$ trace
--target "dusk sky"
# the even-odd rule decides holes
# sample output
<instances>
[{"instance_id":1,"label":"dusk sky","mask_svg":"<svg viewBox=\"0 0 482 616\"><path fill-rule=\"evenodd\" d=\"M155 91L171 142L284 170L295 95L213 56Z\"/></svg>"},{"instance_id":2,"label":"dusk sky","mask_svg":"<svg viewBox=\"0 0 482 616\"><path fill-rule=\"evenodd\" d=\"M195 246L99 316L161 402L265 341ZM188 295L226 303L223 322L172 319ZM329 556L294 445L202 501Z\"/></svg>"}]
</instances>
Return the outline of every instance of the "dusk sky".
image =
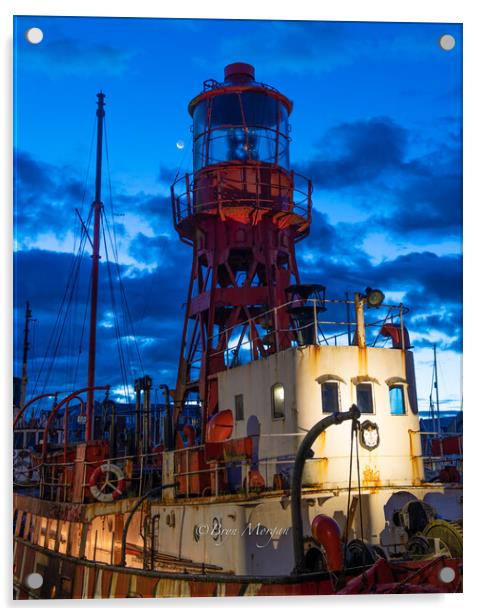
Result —
<instances>
[{"instance_id":1,"label":"dusk sky","mask_svg":"<svg viewBox=\"0 0 482 616\"><path fill-rule=\"evenodd\" d=\"M191 259L190 248L179 241L171 222L170 185L178 173L192 171L190 122L187 105L210 77L222 82L224 65L238 61L254 64L257 80L274 86L295 102L291 119L291 168L314 180L314 213L310 236L296 247L301 280L326 284L328 297L343 297L370 286L382 288L389 302L407 304L410 309L406 322L414 348L421 410L427 409L432 375L432 344L439 348L439 387L442 410L461 408L462 139L462 26L449 24L415 24L95 18L17 17L15 21L15 125L14 129L15 213L15 374L20 374L24 303L29 300L36 320L30 364L30 394L43 361L44 369L36 393L43 388L53 352L48 342L64 293L80 232L77 208L87 220L93 196L94 157L90 155L95 117L96 94L101 88L106 94L106 122L113 207L110 203L106 158L102 196L108 217L113 216L119 248L119 263L143 365L132 348L127 355L127 374L131 380L145 371L159 383L174 385ZM80 280L50 374L49 389L66 389L86 382L87 333L80 344L89 280L89 256L79 268ZM119 389L121 380L107 280L105 251L101 251L104 286L101 294L97 382ZM38 46L26 42L25 31L34 26L42 29L45 38ZM456 48L445 52L438 43L444 33L455 36Z\"/></svg>"}]
</instances>

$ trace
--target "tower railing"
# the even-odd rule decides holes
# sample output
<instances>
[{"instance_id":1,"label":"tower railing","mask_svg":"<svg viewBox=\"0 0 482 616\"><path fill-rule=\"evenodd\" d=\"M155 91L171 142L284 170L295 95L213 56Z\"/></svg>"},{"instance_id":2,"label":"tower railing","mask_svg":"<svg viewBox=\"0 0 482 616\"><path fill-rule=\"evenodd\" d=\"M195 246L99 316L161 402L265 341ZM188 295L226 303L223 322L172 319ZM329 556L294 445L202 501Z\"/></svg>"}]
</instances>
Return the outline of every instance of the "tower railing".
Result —
<instances>
[{"instance_id":1,"label":"tower railing","mask_svg":"<svg viewBox=\"0 0 482 616\"><path fill-rule=\"evenodd\" d=\"M299 225L307 224L311 221L312 185L309 179L292 171L288 173L280 167L264 163L253 162L247 163L229 162L205 168L198 172L180 177L171 187L173 218L176 227L191 216L204 213L223 214L228 210L248 208L256 210L271 211L293 216L293 223Z\"/></svg>"}]
</instances>

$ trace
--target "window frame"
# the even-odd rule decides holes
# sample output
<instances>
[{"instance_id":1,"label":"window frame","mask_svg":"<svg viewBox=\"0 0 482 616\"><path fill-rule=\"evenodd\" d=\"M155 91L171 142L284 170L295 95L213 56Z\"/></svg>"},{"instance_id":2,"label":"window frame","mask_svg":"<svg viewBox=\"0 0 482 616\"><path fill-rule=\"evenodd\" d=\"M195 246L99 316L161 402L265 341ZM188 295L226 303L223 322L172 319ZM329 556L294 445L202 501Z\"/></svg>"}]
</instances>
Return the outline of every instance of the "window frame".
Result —
<instances>
[{"instance_id":1,"label":"window frame","mask_svg":"<svg viewBox=\"0 0 482 616\"><path fill-rule=\"evenodd\" d=\"M244 421L245 417L244 416L244 397L243 393L239 393L241 394L235 394L234 398L235 416L235 420L238 421ZM238 405L237 401L240 400L241 402L241 416L238 416Z\"/></svg>"},{"instance_id":2,"label":"window frame","mask_svg":"<svg viewBox=\"0 0 482 616\"><path fill-rule=\"evenodd\" d=\"M396 382L388 385L388 392L389 404L390 416L396 416L403 417L408 415L408 408L406 396L407 393L406 390L407 389L406 384L400 382L396 383ZM392 407L392 403L390 394L392 389L397 389L401 390L403 407L403 413L393 412Z\"/></svg>"},{"instance_id":3,"label":"window frame","mask_svg":"<svg viewBox=\"0 0 482 616\"><path fill-rule=\"evenodd\" d=\"M286 401L285 388L283 384L279 382L275 382L271 387L271 414L273 420L280 420L285 419L286 415ZM276 412L275 389L278 387L281 387L283 391L283 407L282 414L277 415Z\"/></svg>"},{"instance_id":4,"label":"window frame","mask_svg":"<svg viewBox=\"0 0 482 616\"><path fill-rule=\"evenodd\" d=\"M361 414L366 415L375 415L375 399L373 387L373 383L370 381L362 381L355 384L356 390L356 403L359 409ZM362 411L359 404L358 397L358 390L359 386L369 386L371 395L371 405L372 411Z\"/></svg>"},{"instance_id":5,"label":"window frame","mask_svg":"<svg viewBox=\"0 0 482 616\"><path fill-rule=\"evenodd\" d=\"M326 414L330 414L340 412L341 408L341 400L340 381L332 379L334 380L326 380L320 383L321 403L322 413ZM323 387L326 385L336 385L336 390L337 410L325 410L323 402Z\"/></svg>"}]
</instances>

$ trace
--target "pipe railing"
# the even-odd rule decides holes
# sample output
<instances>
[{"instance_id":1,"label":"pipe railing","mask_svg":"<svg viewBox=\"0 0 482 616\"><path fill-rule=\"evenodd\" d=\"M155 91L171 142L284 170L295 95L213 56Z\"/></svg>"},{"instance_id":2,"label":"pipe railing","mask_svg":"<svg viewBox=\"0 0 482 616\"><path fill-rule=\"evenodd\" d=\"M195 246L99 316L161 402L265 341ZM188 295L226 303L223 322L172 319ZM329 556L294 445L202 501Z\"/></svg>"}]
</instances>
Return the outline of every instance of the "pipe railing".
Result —
<instances>
[{"instance_id":1,"label":"pipe railing","mask_svg":"<svg viewBox=\"0 0 482 616\"><path fill-rule=\"evenodd\" d=\"M299 174L293 172L287 173L280 168L273 165L243 164L232 166L215 165L212 169L208 167L201 173L193 174L187 174L176 181L171 188L173 214L176 227L182 220L205 210L231 208L234 200L237 207L244 206L296 214L309 221L311 214L311 203L312 185L309 179ZM256 173L256 182L252 178L240 177L239 179L233 176L233 171ZM270 172L270 181L262 181L258 173L265 170ZM205 191L213 191L212 199L206 200ZM307 188L300 189L299 184L301 179ZM223 172L224 168L230 172L226 178ZM235 198L228 193L234 190ZM245 192L246 196L240 196L239 192Z\"/></svg>"},{"instance_id":2,"label":"pipe railing","mask_svg":"<svg viewBox=\"0 0 482 616\"><path fill-rule=\"evenodd\" d=\"M428 450L424 451L424 443L422 443L422 453L412 457L422 460L425 466L434 472L442 470L444 466L450 465L456 467L461 473L462 469L463 455L462 451L463 441L463 435L459 432L449 432L429 431L421 430L409 430L409 436L411 444L413 444L413 436L416 434L422 437L429 437L425 444ZM460 453L450 453L444 451L444 438L457 438ZM440 449L440 455L436 455L432 453L432 441L438 440L438 445Z\"/></svg>"},{"instance_id":3,"label":"pipe railing","mask_svg":"<svg viewBox=\"0 0 482 616\"><path fill-rule=\"evenodd\" d=\"M355 300L324 300L312 299L304 300L304 304L313 306L313 320L301 326L292 325L288 328L278 327L278 313L303 304L302 300L295 299L284 303L273 309L265 311L250 319L245 320L210 337L207 341L207 347L211 349L210 354L211 359L224 354L227 368L234 367L242 353L248 353L251 361L258 359L253 347L255 341L262 342L265 337L271 336L276 348L279 344L280 334L289 335L291 339L291 346L304 346L299 342L297 334L313 329L315 334L315 345L332 345L338 346L340 339L347 337L348 344L352 326L356 328L357 320L335 319L326 319L321 316L325 311L325 304L343 304L348 305L355 304ZM398 318L398 322L402 328L403 315L408 313L408 308L400 304L396 305L382 304L379 308L384 308L388 311L385 316L365 323L365 328L373 331L376 327L377 333L373 341L368 346L377 346L380 335L380 328L386 323ZM223 340L235 335L236 330L242 330L246 325L246 329L242 340L237 339L229 346L216 351L222 344ZM261 327L261 321L272 322L273 327L262 327L266 330L254 339L250 338L246 333L256 331L255 326ZM348 330L341 332L325 333L322 328L346 326ZM199 349L193 359L191 363L194 370L201 363L202 353ZM389 339L385 337L380 346L384 346ZM402 341L406 340L403 335Z\"/></svg>"}]
</instances>

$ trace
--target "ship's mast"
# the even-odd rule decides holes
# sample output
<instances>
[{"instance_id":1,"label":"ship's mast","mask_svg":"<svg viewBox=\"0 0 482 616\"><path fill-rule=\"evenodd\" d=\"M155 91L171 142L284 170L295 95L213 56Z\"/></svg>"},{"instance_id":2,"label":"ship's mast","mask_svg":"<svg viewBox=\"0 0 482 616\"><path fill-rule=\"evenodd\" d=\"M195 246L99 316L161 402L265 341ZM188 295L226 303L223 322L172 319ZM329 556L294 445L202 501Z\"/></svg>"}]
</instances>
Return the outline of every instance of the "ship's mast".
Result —
<instances>
[{"instance_id":1,"label":"ship's mast","mask_svg":"<svg viewBox=\"0 0 482 616\"><path fill-rule=\"evenodd\" d=\"M28 352L30 348L29 337L29 325L32 318L32 314L29 301L27 301L25 311L24 339L23 346L22 372L21 383L20 408L24 406L26 398L26 393L28 380L27 371L28 356Z\"/></svg>"},{"instance_id":2,"label":"ship's mast","mask_svg":"<svg viewBox=\"0 0 482 616\"><path fill-rule=\"evenodd\" d=\"M437 431L439 435L441 433L440 416L439 390L438 385L438 381L437 358L437 353L436 344L433 345L434 357L434 386L436 393L436 403Z\"/></svg>"},{"instance_id":3,"label":"ship's mast","mask_svg":"<svg viewBox=\"0 0 482 616\"><path fill-rule=\"evenodd\" d=\"M103 92L97 93L97 138L96 161L95 196L92 206L93 210L92 268L92 276L90 318L89 350L88 373L88 386L86 418L86 441L91 440L93 433L94 399L96 349L97 319L98 291L100 232L100 224L103 205L101 198L102 154L103 123L105 114L104 107L104 102L105 96Z\"/></svg>"}]
</instances>

